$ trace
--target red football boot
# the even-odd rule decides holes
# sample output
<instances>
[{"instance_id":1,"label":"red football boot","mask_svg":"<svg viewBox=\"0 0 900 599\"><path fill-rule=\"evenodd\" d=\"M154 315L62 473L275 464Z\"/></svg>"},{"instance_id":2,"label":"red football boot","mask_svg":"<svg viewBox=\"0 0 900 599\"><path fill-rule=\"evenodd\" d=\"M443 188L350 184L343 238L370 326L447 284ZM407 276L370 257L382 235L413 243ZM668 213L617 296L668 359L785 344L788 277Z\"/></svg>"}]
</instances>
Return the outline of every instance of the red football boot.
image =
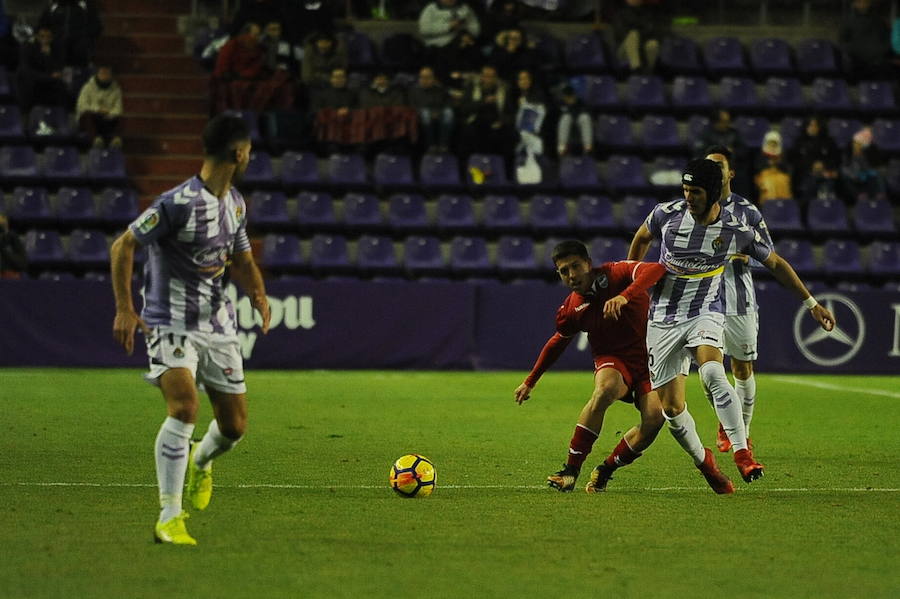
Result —
<instances>
[{"instance_id":1,"label":"red football boot","mask_svg":"<svg viewBox=\"0 0 900 599\"><path fill-rule=\"evenodd\" d=\"M703 462L697 466L711 488L718 494L729 494L734 493L734 487L729 478L720 471L715 461L713 454L708 448L704 448L705 454L705 458Z\"/></svg>"},{"instance_id":2,"label":"red football boot","mask_svg":"<svg viewBox=\"0 0 900 599\"><path fill-rule=\"evenodd\" d=\"M764 475L764 466L756 462L750 450L746 449L739 450L734 453L734 460L741 475L744 481L749 483L760 478Z\"/></svg>"},{"instance_id":3,"label":"red football boot","mask_svg":"<svg viewBox=\"0 0 900 599\"><path fill-rule=\"evenodd\" d=\"M725 453L729 452L731 450L732 444L727 435L721 423L719 423L716 444L718 451Z\"/></svg>"}]
</instances>

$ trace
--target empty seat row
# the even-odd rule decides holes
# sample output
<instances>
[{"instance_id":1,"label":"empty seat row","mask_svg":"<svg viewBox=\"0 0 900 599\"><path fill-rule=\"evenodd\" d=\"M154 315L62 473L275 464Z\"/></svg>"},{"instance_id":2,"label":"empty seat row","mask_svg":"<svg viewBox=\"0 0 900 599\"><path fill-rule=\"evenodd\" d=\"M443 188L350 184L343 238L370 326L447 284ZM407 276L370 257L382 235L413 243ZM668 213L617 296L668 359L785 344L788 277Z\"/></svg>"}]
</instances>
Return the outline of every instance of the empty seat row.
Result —
<instances>
[{"instance_id":1,"label":"empty seat row","mask_svg":"<svg viewBox=\"0 0 900 599\"><path fill-rule=\"evenodd\" d=\"M133 220L138 215L138 202L136 194L130 189L108 187L95 194L85 187L60 187L54 200L44 187L17 187L4 199L0 193L0 206L15 224L47 226L52 224L77 226L86 225L107 225L111 227L119 227Z\"/></svg>"},{"instance_id":2,"label":"empty seat row","mask_svg":"<svg viewBox=\"0 0 900 599\"><path fill-rule=\"evenodd\" d=\"M71 266L77 268L102 268L109 266L109 243L103 231L75 229L65 240L56 230L31 230L26 233L24 240L29 267L34 268L57 268L61 266Z\"/></svg>"},{"instance_id":3,"label":"empty seat row","mask_svg":"<svg viewBox=\"0 0 900 599\"><path fill-rule=\"evenodd\" d=\"M875 241L863 248L855 240L837 239L830 239L824 242L818 253L808 240L798 239L782 239L776 243L776 251L791 264L796 271L802 275L823 275L850 278L872 275L882 277L900 277L900 243L891 241Z\"/></svg>"},{"instance_id":4,"label":"empty seat row","mask_svg":"<svg viewBox=\"0 0 900 599\"><path fill-rule=\"evenodd\" d=\"M26 137L33 141L38 141L42 143L65 143L88 142L87 137L79 131L74 121L72 114L60 106L34 106L27 115L23 115L17 105L0 105L0 141L23 141Z\"/></svg>"},{"instance_id":5,"label":"empty seat row","mask_svg":"<svg viewBox=\"0 0 900 599\"><path fill-rule=\"evenodd\" d=\"M863 198L857 201L850 210L840 200L829 197L812 199L807 207L805 223L802 217L799 203L792 199L780 199L770 200L764 203L761 210L768 227L773 233L800 234L805 232L835 236L857 233L863 235L887 236L895 235L897 231L893 208L888 200L883 198Z\"/></svg>"},{"instance_id":6,"label":"empty seat row","mask_svg":"<svg viewBox=\"0 0 900 599\"><path fill-rule=\"evenodd\" d=\"M71 182L97 182L120 181L126 179L125 162L122 152L116 149L92 148L84 157L75 146L49 146L39 155L33 147L25 145L7 145L0 148L0 177L13 181L33 181L38 179Z\"/></svg>"}]
</instances>

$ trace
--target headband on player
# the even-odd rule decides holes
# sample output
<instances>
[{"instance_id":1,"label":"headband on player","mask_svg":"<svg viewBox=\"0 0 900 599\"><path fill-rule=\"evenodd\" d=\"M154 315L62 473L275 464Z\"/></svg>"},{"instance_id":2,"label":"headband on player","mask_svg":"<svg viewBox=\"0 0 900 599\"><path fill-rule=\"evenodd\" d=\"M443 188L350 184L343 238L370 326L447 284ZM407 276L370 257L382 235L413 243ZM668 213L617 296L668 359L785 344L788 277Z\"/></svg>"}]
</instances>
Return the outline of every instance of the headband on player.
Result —
<instances>
[{"instance_id":1,"label":"headband on player","mask_svg":"<svg viewBox=\"0 0 900 599\"><path fill-rule=\"evenodd\" d=\"M708 159L695 159L688 163L682 175L682 183L685 185L701 187L706 191L708 200L707 207L711 206L713 202L719 201L721 193L722 183L722 170L718 163Z\"/></svg>"}]
</instances>

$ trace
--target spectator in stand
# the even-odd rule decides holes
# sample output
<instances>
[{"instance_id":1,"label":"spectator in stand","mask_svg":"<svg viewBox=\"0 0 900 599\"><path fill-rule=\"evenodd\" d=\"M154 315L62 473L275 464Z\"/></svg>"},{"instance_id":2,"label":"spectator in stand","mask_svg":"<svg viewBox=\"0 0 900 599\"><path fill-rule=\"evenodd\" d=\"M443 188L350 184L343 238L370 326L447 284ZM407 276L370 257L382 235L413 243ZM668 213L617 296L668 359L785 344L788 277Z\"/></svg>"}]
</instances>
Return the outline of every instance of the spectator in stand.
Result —
<instances>
[{"instance_id":1,"label":"spectator in stand","mask_svg":"<svg viewBox=\"0 0 900 599\"><path fill-rule=\"evenodd\" d=\"M261 41L265 49L266 57L266 66L269 71L273 72L281 70L288 74L293 78L298 74L299 65L303 55L303 49L293 44L283 36L283 25L277 21L273 21L266 24Z\"/></svg>"},{"instance_id":2,"label":"spectator in stand","mask_svg":"<svg viewBox=\"0 0 900 599\"><path fill-rule=\"evenodd\" d=\"M16 86L18 101L23 112L27 113L35 104L68 106L70 102L69 90L63 78L64 65L61 47L54 40L54 34L48 26L39 26L32 40L23 49L21 63L16 76Z\"/></svg>"},{"instance_id":3,"label":"spectator in stand","mask_svg":"<svg viewBox=\"0 0 900 599\"><path fill-rule=\"evenodd\" d=\"M496 68L491 65L485 65L481 70L480 75L469 83L463 93L460 106L460 112L463 123L460 146L461 154L465 157L475 152L505 155L510 164L515 137L508 118L508 109L509 95L506 84L499 78Z\"/></svg>"},{"instance_id":4,"label":"spectator in stand","mask_svg":"<svg viewBox=\"0 0 900 599\"><path fill-rule=\"evenodd\" d=\"M287 18L284 0L240 0L231 22L229 33L234 37L240 35L248 23L264 24L272 22L291 23Z\"/></svg>"},{"instance_id":5,"label":"spectator in stand","mask_svg":"<svg viewBox=\"0 0 900 599\"><path fill-rule=\"evenodd\" d=\"M890 77L890 66L888 61L890 53L890 33L886 21L872 10L872 0L853 0L850 14L843 22L840 29L840 38L841 48L848 62L845 66L851 76L861 79L871 78L878 79Z\"/></svg>"},{"instance_id":6,"label":"spectator in stand","mask_svg":"<svg viewBox=\"0 0 900 599\"><path fill-rule=\"evenodd\" d=\"M425 43L429 62L441 70L438 75L442 81L449 81L448 74L454 79L459 79L461 72L474 70L474 65L478 64L481 54L476 42L480 34L480 23L473 9L463 2L456 0L436 0L427 4L420 14L418 21L419 32Z\"/></svg>"},{"instance_id":7,"label":"spectator in stand","mask_svg":"<svg viewBox=\"0 0 900 599\"><path fill-rule=\"evenodd\" d=\"M102 33L102 26L94 0L54 0L44 11L39 20L39 25L49 27L59 41L62 48L64 65L82 68L87 67L93 59L95 43Z\"/></svg>"},{"instance_id":8,"label":"spectator in stand","mask_svg":"<svg viewBox=\"0 0 900 599\"><path fill-rule=\"evenodd\" d=\"M541 181L542 177L537 159L544 154L543 134L543 124L547 111L547 96L535 83L532 73L523 69L517 75L515 88L508 106L511 110L514 126L518 139L515 151L517 169L516 176L519 183L536 183Z\"/></svg>"},{"instance_id":9,"label":"spectator in stand","mask_svg":"<svg viewBox=\"0 0 900 599\"><path fill-rule=\"evenodd\" d=\"M332 71L329 87L311 88L309 108L317 141L321 144L320 149L327 153L344 150L364 140L365 121L360 117L361 111L353 110L359 106L356 92L348 87L347 71L343 68L337 68Z\"/></svg>"},{"instance_id":10,"label":"spectator in stand","mask_svg":"<svg viewBox=\"0 0 900 599\"><path fill-rule=\"evenodd\" d=\"M567 85L562 90L559 107L560 113L557 130L557 147L559 156L564 156L573 152L574 147L571 141L573 129L578 133L578 142L584 154L589 155L593 152L593 128L590 113L585 105L577 95L572 87Z\"/></svg>"},{"instance_id":11,"label":"spectator in stand","mask_svg":"<svg viewBox=\"0 0 900 599\"><path fill-rule=\"evenodd\" d=\"M513 80L521 70L532 71L538 62L531 49L527 47L525 33L520 29L503 30L495 37L495 44L490 55L490 62L496 66L500 77L506 80Z\"/></svg>"},{"instance_id":12,"label":"spectator in stand","mask_svg":"<svg viewBox=\"0 0 900 599\"><path fill-rule=\"evenodd\" d=\"M328 87L319 88L311 90L310 108L313 113L323 109L330 108L335 109L340 117L345 117L349 115L350 110L358 106L358 100L356 92L350 89L347 84L348 80L346 68L334 68L331 73Z\"/></svg>"},{"instance_id":13,"label":"spectator in stand","mask_svg":"<svg viewBox=\"0 0 900 599\"><path fill-rule=\"evenodd\" d=\"M884 177L878 170L882 162L881 154L878 149L873 143L873 136L870 127L864 127L854 135L844 155L841 170L841 180L847 196L855 201L865 197L882 199L886 198L886 185Z\"/></svg>"},{"instance_id":14,"label":"spectator in stand","mask_svg":"<svg viewBox=\"0 0 900 599\"><path fill-rule=\"evenodd\" d=\"M436 78L434 71L430 66L425 66L420 69L417 84L411 87L408 93L409 103L418 113L425 142L426 151L446 152L449 147L452 133L454 129L455 117L449 94Z\"/></svg>"},{"instance_id":15,"label":"spectator in stand","mask_svg":"<svg viewBox=\"0 0 900 599\"><path fill-rule=\"evenodd\" d=\"M304 43L304 55L302 65L302 79L304 84L310 87L323 87L328 86L334 70L339 69L346 70L348 63L347 49L343 41L336 38L333 34L325 32L318 32L309 36Z\"/></svg>"},{"instance_id":16,"label":"spectator in stand","mask_svg":"<svg viewBox=\"0 0 900 599\"><path fill-rule=\"evenodd\" d=\"M773 129L765 134L760 154L755 158L754 179L757 190L759 206L770 199L787 198L792 197L790 169L784 159L781 134Z\"/></svg>"},{"instance_id":17,"label":"spectator in stand","mask_svg":"<svg viewBox=\"0 0 900 599\"><path fill-rule=\"evenodd\" d=\"M92 140L94 147L105 147L120 148L123 143L118 133L120 118L122 114L122 90L113 77L112 69L107 66L102 66L97 69L96 74L87 81L80 90L76 107L76 116L80 127Z\"/></svg>"},{"instance_id":18,"label":"spectator in stand","mask_svg":"<svg viewBox=\"0 0 900 599\"><path fill-rule=\"evenodd\" d=\"M5 278L20 278L21 274L27 269L27 257L24 244L19 236L14 232L10 230L8 218L4 214L0 213L0 279Z\"/></svg>"},{"instance_id":19,"label":"spectator in stand","mask_svg":"<svg viewBox=\"0 0 900 599\"><path fill-rule=\"evenodd\" d=\"M402 106L407 104L405 91L398 86L392 85L389 76L384 72L380 72L375 75L371 84L368 88L362 90L359 96L359 104L361 108L369 108L381 106Z\"/></svg>"},{"instance_id":20,"label":"spectator in stand","mask_svg":"<svg viewBox=\"0 0 900 599\"><path fill-rule=\"evenodd\" d=\"M799 199L807 200L819 196L834 196L836 192L836 184L841 161L840 150L824 129L821 120L814 115L806 120L803 132L795 142L789 154L789 161L793 168L794 196Z\"/></svg>"},{"instance_id":21,"label":"spectator in stand","mask_svg":"<svg viewBox=\"0 0 900 599\"><path fill-rule=\"evenodd\" d=\"M659 55L661 41L668 32L667 16L659 4L648 0L625 0L615 10L612 19L613 32L618 49L617 54L620 60L627 60L631 72L651 73L655 67Z\"/></svg>"},{"instance_id":22,"label":"spectator in stand","mask_svg":"<svg viewBox=\"0 0 900 599\"><path fill-rule=\"evenodd\" d=\"M694 154L701 155L709 146L723 146L730 150L734 158L734 164L752 164L753 157L750 150L743 142L738 131L733 125L732 114L726 109L716 109L711 117L711 124L699 137L693 144ZM738 169L732 184L732 189L737 193L745 197L753 197L755 188L752 178L753 170L750 168Z\"/></svg>"}]
</instances>

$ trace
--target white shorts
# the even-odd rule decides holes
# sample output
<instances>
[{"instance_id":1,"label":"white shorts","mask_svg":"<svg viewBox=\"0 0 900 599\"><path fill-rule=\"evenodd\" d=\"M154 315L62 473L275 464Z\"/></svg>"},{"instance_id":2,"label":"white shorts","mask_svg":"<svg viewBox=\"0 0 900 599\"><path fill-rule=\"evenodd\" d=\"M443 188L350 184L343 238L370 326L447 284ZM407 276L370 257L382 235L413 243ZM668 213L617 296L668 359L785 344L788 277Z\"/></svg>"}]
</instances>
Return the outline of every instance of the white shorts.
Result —
<instances>
[{"instance_id":1,"label":"white shorts","mask_svg":"<svg viewBox=\"0 0 900 599\"><path fill-rule=\"evenodd\" d=\"M152 328L147 340L147 352L150 364L149 371L143 378L157 386L159 377L168 370L174 368L186 368L190 370L196 382L225 393L234 394L246 394L242 357L237 336L193 331L187 332L162 327Z\"/></svg>"},{"instance_id":2,"label":"white shorts","mask_svg":"<svg viewBox=\"0 0 900 599\"><path fill-rule=\"evenodd\" d=\"M746 361L753 361L757 359L758 317L756 312L751 312L746 315L726 315L725 320L724 353L739 360Z\"/></svg>"},{"instance_id":3,"label":"white shorts","mask_svg":"<svg viewBox=\"0 0 900 599\"><path fill-rule=\"evenodd\" d=\"M707 345L723 350L724 324L724 315L717 313L707 313L673 325L661 326L652 322L648 323L647 340L651 385L655 390L679 375L688 374L691 358L690 348Z\"/></svg>"}]
</instances>

